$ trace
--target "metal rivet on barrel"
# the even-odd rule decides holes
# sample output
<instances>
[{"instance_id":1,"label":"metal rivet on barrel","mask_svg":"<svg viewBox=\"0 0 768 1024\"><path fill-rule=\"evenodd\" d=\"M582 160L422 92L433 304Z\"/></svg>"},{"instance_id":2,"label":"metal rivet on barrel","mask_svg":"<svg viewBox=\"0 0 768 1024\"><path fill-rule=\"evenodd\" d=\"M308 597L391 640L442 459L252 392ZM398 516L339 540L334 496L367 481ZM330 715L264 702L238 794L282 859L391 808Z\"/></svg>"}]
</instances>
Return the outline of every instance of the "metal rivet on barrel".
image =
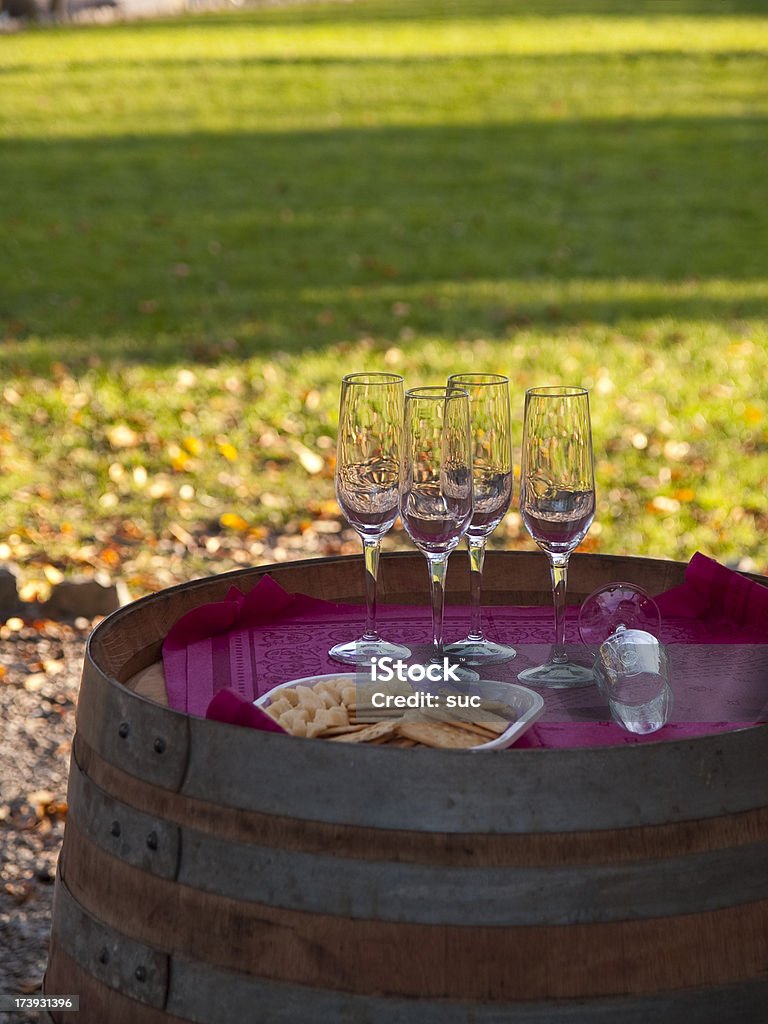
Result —
<instances>
[{"instance_id":1,"label":"metal rivet on barrel","mask_svg":"<svg viewBox=\"0 0 768 1024\"><path fill-rule=\"evenodd\" d=\"M155 851L158 849L158 838L156 832L153 831L148 834L146 841L146 845L150 850Z\"/></svg>"},{"instance_id":2,"label":"metal rivet on barrel","mask_svg":"<svg viewBox=\"0 0 768 1024\"><path fill-rule=\"evenodd\" d=\"M121 722L118 729L118 733L119 737L124 739L127 738L130 732L130 727L128 722Z\"/></svg>"},{"instance_id":3,"label":"metal rivet on barrel","mask_svg":"<svg viewBox=\"0 0 768 1024\"><path fill-rule=\"evenodd\" d=\"M114 820L111 825L110 832L113 837L119 837L121 833L120 821Z\"/></svg>"},{"instance_id":4,"label":"metal rivet on barrel","mask_svg":"<svg viewBox=\"0 0 768 1024\"><path fill-rule=\"evenodd\" d=\"M164 739L159 737L154 740L154 749L156 753L160 754L164 753L166 747L166 743Z\"/></svg>"},{"instance_id":5,"label":"metal rivet on barrel","mask_svg":"<svg viewBox=\"0 0 768 1024\"><path fill-rule=\"evenodd\" d=\"M142 982L146 981L147 974L145 966L139 965L135 971L135 977L138 982Z\"/></svg>"},{"instance_id":6,"label":"metal rivet on barrel","mask_svg":"<svg viewBox=\"0 0 768 1024\"><path fill-rule=\"evenodd\" d=\"M110 955L108 950L105 946L101 951L98 959L100 963L104 965L108 964L110 959Z\"/></svg>"}]
</instances>

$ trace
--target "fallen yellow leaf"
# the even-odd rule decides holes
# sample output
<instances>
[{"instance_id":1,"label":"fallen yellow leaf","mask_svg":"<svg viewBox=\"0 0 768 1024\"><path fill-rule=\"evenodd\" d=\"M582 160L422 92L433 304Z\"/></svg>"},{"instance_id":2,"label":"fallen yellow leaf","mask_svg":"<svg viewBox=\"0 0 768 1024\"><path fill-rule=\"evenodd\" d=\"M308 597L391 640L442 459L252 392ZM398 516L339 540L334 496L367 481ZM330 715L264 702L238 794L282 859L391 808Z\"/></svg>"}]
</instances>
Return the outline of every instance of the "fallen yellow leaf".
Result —
<instances>
[{"instance_id":1,"label":"fallen yellow leaf","mask_svg":"<svg viewBox=\"0 0 768 1024\"><path fill-rule=\"evenodd\" d=\"M227 442L225 443L220 443L218 447L221 455L230 462L235 462L238 457L238 450L231 444Z\"/></svg>"},{"instance_id":2,"label":"fallen yellow leaf","mask_svg":"<svg viewBox=\"0 0 768 1024\"><path fill-rule=\"evenodd\" d=\"M193 436L184 438L182 444L188 453L194 456L200 455L202 448L202 442L197 438Z\"/></svg>"},{"instance_id":3,"label":"fallen yellow leaf","mask_svg":"<svg viewBox=\"0 0 768 1024\"><path fill-rule=\"evenodd\" d=\"M763 418L763 413L761 409L755 406L749 405L744 412L744 420L749 424L756 424L761 422Z\"/></svg>"},{"instance_id":4,"label":"fallen yellow leaf","mask_svg":"<svg viewBox=\"0 0 768 1024\"><path fill-rule=\"evenodd\" d=\"M174 471L179 472L184 471L190 460L190 456L188 452L181 449L174 444L169 446L168 453L171 460L171 465Z\"/></svg>"},{"instance_id":5,"label":"fallen yellow leaf","mask_svg":"<svg viewBox=\"0 0 768 1024\"><path fill-rule=\"evenodd\" d=\"M233 529L241 531L247 530L249 525L245 519L236 513L225 513L221 515L220 520L221 525L227 528Z\"/></svg>"}]
</instances>

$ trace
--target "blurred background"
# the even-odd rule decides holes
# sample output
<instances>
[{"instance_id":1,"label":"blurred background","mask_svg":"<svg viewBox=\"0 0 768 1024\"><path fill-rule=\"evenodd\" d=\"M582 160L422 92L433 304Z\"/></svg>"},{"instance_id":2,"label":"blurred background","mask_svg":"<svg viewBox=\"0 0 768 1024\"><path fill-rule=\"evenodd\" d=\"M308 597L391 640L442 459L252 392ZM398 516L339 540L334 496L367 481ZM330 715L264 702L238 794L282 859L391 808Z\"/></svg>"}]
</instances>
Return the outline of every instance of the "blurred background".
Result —
<instances>
[{"instance_id":1,"label":"blurred background","mask_svg":"<svg viewBox=\"0 0 768 1024\"><path fill-rule=\"evenodd\" d=\"M73 8L69 20L18 21L5 0L0 73L0 561L19 567L23 598L44 600L52 586L77 573L123 579L134 597L177 581L246 564L360 550L333 500L333 480L339 377L353 370L393 369L411 385L441 382L450 371L491 370L510 375L518 449L524 389L535 384L570 383L591 387L599 507L585 549L686 559L697 549L745 569L768 572L768 3L758 0L387 0L184 9L175 18L132 20L147 7ZM491 543L528 548L515 503ZM405 534L395 529L385 545L406 546Z\"/></svg>"}]
</instances>

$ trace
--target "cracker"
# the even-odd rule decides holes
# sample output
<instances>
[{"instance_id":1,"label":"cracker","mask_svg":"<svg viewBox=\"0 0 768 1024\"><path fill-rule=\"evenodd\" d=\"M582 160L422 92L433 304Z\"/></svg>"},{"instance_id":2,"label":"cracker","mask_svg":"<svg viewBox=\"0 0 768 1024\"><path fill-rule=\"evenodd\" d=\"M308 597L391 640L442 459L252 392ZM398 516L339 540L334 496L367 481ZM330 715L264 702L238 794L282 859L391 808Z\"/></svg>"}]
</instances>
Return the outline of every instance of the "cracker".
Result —
<instances>
[{"instance_id":1,"label":"cracker","mask_svg":"<svg viewBox=\"0 0 768 1024\"><path fill-rule=\"evenodd\" d=\"M510 707L508 715L499 715L487 708L485 703L481 703L479 708L449 708L441 709L441 716L443 721L454 721L474 725L498 726L503 732L515 718L514 713Z\"/></svg>"},{"instance_id":2,"label":"cracker","mask_svg":"<svg viewBox=\"0 0 768 1024\"><path fill-rule=\"evenodd\" d=\"M340 694L341 682L336 678L334 677L327 680L322 680L313 687L318 693L327 692L339 698Z\"/></svg>"},{"instance_id":3,"label":"cracker","mask_svg":"<svg viewBox=\"0 0 768 1024\"><path fill-rule=\"evenodd\" d=\"M315 714L313 721L321 727L321 731L334 727L349 726L349 720L346 709L340 706L334 706L336 707L319 709Z\"/></svg>"},{"instance_id":4,"label":"cracker","mask_svg":"<svg viewBox=\"0 0 768 1024\"><path fill-rule=\"evenodd\" d=\"M478 723L463 722L459 722L449 719L445 719L442 723L450 727L473 733L482 741L489 741L497 737L503 729L499 732L489 729Z\"/></svg>"},{"instance_id":5,"label":"cracker","mask_svg":"<svg viewBox=\"0 0 768 1024\"><path fill-rule=\"evenodd\" d=\"M414 740L426 746L447 749L466 749L479 745L480 738L476 733L465 730L458 724L450 725L442 722L422 721L404 721L397 726L398 732L401 737Z\"/></svg>"},{"instance_id":6,"label":"cracker","mask_svg":"<svg viewBox=\"0 0 768 1024\"><path fill-rule=\"evenodd\" d=\"M510 719L499 723L483 720L472 723L476 728L481 729L493 736L501 735L504 732L511 726L516 719Z\"/></svg>"},{"instance_id":7,"label":"cracker","mask_svg":"<svg viewBox=\"0 0 768 1024\"><path fill-rule=\"evenodd\" d=\"M316 710L325 706L321 696L315 692L313 688L300 684L295 687L299 706L304 708Z\"/></svg>"},{"instance_id":8,"label":"cracker","mask_svg":"<svg viewBox=\"0 0 768 1024\"><path fill-rule=\"evenodd\" d=\"M273 717L279 716L284 712L290 710L293 705L291 703L286 697L278 696L263 709Z\"/></svg>"},{"instance_id":9,"label":"cracker","mask_svg":"<svg viewBox=\"0 0 768 1024\"><path fill-rule=\"evenodd\" d=\"M289 732L292 736L307 736L307 731L308 721L307 710L303 708L295 707L282 714L279 719L279 724Z\"/></svg>"},{"instance_id":10,"label":"cracker","mask_svg":"<svg viewBox=\"0 0 768 1024\"><path fill-rule=\"evenodd\" d=\"M348 707L356 703L357 697L357 686L348 684L341 689L341 697L342 703Z\"/></svg>"},{"instance_id":11,"label":"cracker","mask_svg":"<svg viewBox=\"0 0 768 1024\"><path fill-rule=\"evenodd\" d=\"M365 724L349 724L349 725L329 727L324 730L321 734L322 738L331 738L349 733L358 732L367 727Z\"/></svg>"},{"instance_id":12,"label":"cracker","mask_svg":"<svg viewBox=\"0 0 768 1024\"><path fill-rule=\"evenodd\" d=\"M371 725L365 726L354 732L349 732L329 737L331 742L339 742L362 743L369 742L394 735L398 727L399 723L395 721L383 721Z\"/></svg>"}]
</instances>

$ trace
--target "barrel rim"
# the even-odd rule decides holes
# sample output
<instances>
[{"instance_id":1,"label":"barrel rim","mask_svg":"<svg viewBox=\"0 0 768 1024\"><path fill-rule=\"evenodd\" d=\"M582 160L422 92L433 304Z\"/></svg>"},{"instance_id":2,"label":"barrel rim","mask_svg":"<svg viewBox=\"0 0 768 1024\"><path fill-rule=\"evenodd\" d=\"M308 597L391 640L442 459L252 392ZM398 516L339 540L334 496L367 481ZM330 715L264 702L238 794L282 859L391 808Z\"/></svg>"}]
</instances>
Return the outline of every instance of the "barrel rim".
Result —
<instances>
[{"instance_id":1,"label":"barrel rim","mask_svg":"<svg viewBox=\"0 0 768 1024\"><path fill-rule=\"evenodd\" d=\"M348 555L304 559L243 568L174 585L138 599L110 613L93 630L86 641L85 658L103 679L138 702L156 709L160 714L177 720L186 720L190 716L137 694L100 667L94 655L93 649L106 633L127 616L161 597L170 600L176 594L205 588L215 582L224 583L256 575L261 576L289 567L299 569L318 565L359 562L359 555ZM653 740L638 744L623 744L619 747L591 746L552 749L544 748L509 749L504 751L487 751L482 753L503 753L505 757L522 755L559 757L580 753L620 749L632 752L641 748L664 748L684 746L692 743L701 748L725 735L760 732L768 729L768 722L729 730L716 734L673 740ZM355 746L355 753L376 756L393 756L408 759L409 755L433 755L442 763L446 757L461 755L465 757L477 756L477 752L465 751L380 749L374 746L361 744ZM687 563L657 557L577 553L571 557L576 560L598 557L606 561L675 565L683 569ZM538 552L531 551L499 550L487 552L489 557L539 556ZM417 552L399 551L383 553L381 557L387 561L421 558ZM752 573L739 572L743 576L768 587L768 576ZM274 733L269 737L279 742L292 741L297 738ZM211 721L210 726L222 726L229 730L237 727ZM340 749L332 744L325 744L326 751Z\"/></svg>"},{"instance_id":2,"label":"barrel rim","mask_svg":"<svg viewBox=\"0 0 768 1024\"><path fill-rule=\"evenodd\" d=\"M92 644L101 638L102 633L107 632L123 617L160 598L169 599L181 592L190 593L217 583L235 582L245 577L264 575L323 565L360 563L360 555L338 555L294 560L246 567L175 584L139 598L109 613L94 629L89 636L85 652L90 653ZM570 568L586 559L608 563L628 562L639 566L646 564L657 567L668 566L683 570L688 563L659 557L576 552L569 561ZM542 558L540 552L527 550L491 549L485 554L488 560L505 559L510 558L516 560L529 559L538 561ZM380 558L385 562L410 560L418 561L423 557L416 551L382 552ZM743 577L768 588L768 577L760 574L734 570ZM453 552L450 557L454 558L461 553Z\"/></svg>"},{"instance_id":3,"label":"barrel rim","mask_svg":"<svg viewBox=\"0 0 768 1024\"><path fill-rule=\"evenodd\" d=\"M360 562L360 555L336 555L317 558L300 559L246 567L175 584L139 598L109 613L94 629L88 639L86 650L90 653L91 645L123 617L160 598L170 598L181 592L190 593L207 587L216 582L230 582L234 585L237 580L255 575L259 576L315 566L356 563ZM629 562L639 565L646 564L659 567L665 565L684 570L687 563L659 557L576 552L569 561L570 568L586 559L609 563ZM486 553L487 560L506 559L528 559L540 561L542 557L541 552L528 550L492 549ZM423 556L415 551L382 552L380 559L385 562L410 560L420 561ZM768 576L738 571L741 575L768 588ZM449 558L455 558L461 552L453 552Z\"/></svg>"},{"instance_id":4,"label":"barrel rim","mask_svg":"<svg viewBox=\"0 0 768 1024\"><path fill-rule=\"evenodd\" d=\"M590 829L620 828L717 817L765 806L768 782L760 768L768 751L768 724L755 725L694 738L566 749L515 749L485 752L379 748L345 744L307 744L277 733L259 733L257 743L251 731L176 711L133 692L99 666L89 645L78 705L77 730L83 742L109 763L135 777L172 792L271 815L288 814L298 819L379 828L454 833L569 832ZM218 593L244 573L237 571L197 582L197 586L215 585ZM156 651L168 604L153 613L159 624L143 652ZM93 634L122 622L120 617L141 604L137 602L104 621ZM446 792L445 775L449 757L459 759L451 791ZM643 778L643 786L627 800L627 780L634 773ZM108 643L130 659L131 649L119 634ZM274 567L245 570L255 580ZM244 778L264 782L245 786ZM172 589L176 595L187 585Z\"/></svg>"}]
</instances>

